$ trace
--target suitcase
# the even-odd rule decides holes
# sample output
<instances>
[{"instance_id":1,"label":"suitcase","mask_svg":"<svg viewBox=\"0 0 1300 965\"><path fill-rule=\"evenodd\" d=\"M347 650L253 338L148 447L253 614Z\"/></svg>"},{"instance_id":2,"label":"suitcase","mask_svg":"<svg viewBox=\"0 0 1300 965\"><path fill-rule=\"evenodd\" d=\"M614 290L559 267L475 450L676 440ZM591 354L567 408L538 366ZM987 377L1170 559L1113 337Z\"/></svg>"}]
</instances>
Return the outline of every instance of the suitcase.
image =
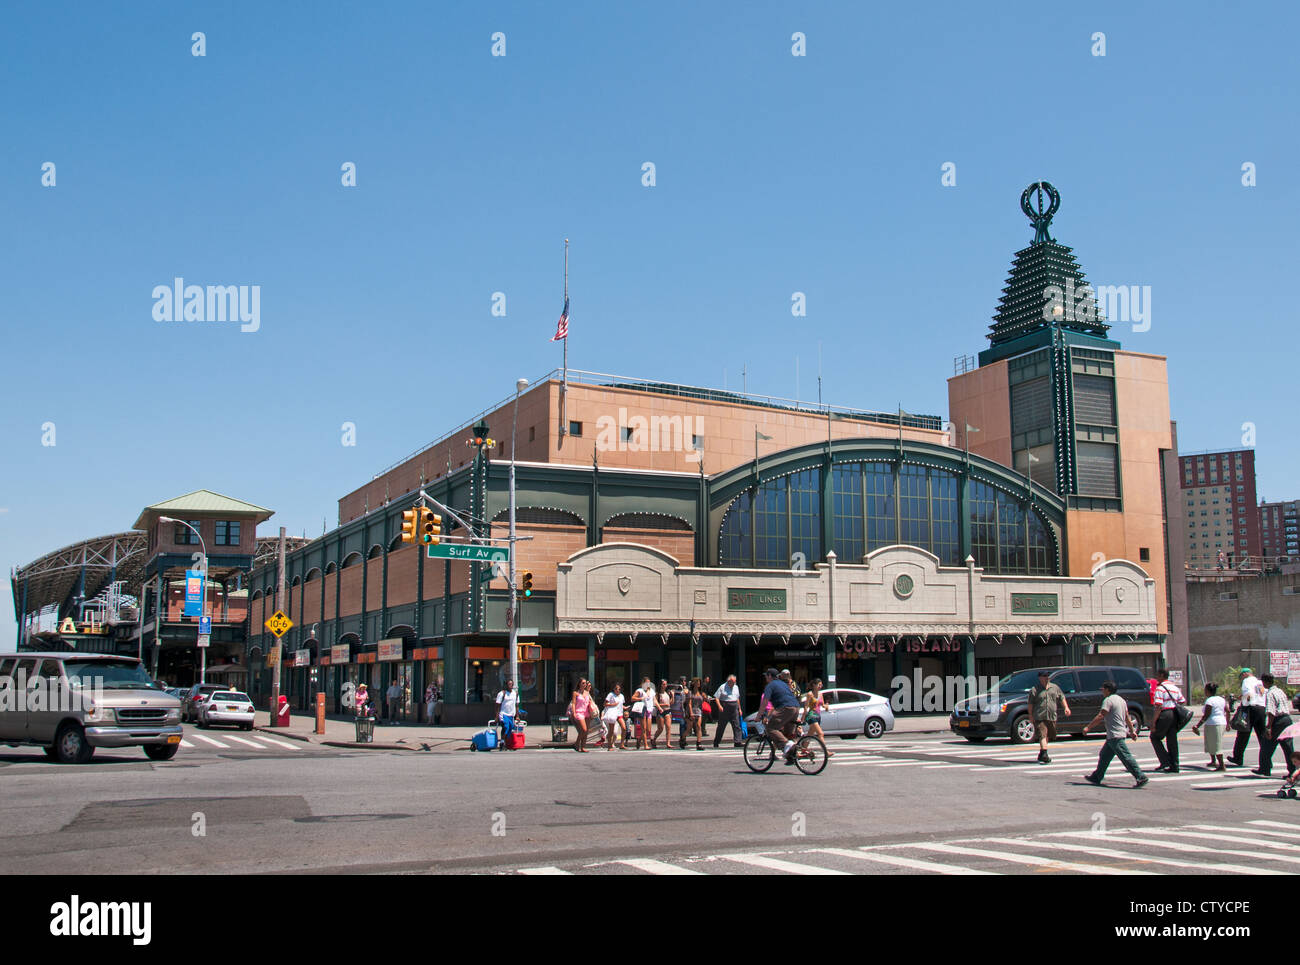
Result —
<instances>
[{"instance_id":1,"label":"suitcase","mask_svg":"<svg viewBox=\"0 0 1300 965\"><path fill-rule=\"evenodd\" d=\"M525 745L525 737L522 731L515 731L508 736L505 741L505 747L512 750L522 749Z\"/></svg>"}]
</instances>

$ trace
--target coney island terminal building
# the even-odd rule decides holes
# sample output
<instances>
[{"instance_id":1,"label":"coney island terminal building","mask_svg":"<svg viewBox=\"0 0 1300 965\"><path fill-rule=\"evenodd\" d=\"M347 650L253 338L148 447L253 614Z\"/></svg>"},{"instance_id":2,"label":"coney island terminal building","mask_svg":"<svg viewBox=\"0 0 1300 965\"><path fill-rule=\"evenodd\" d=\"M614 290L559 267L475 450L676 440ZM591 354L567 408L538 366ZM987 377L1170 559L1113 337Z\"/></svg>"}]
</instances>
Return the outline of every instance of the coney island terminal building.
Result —
<instances>
[{"instance_id":1,"label":"coney island terminal building","mask_svg":"<svg viewBox=\"0 0 1300 965\"><path fill-rule=\"evenodd\" d=\"M790 667L796 680L889 693L897 676L986 677L1053 663L1184 667L1187 653L1183 581L1182 512L1164 357L1123 350L1086 297L1086 280L1072 252L1047 233L1059 196L1043 182L1026 190L1020 205L1035 227L1034 241L1016 254L978 362L948 380L949 418L824 405L570 370L551 374L469 420L338 500L338 527L287 552L284 597L279 598L274 556L260 550L237 576L241 629L215 657L265 706L270 690L268 617L282 609L295 624L282 640L282 693L304 710L322 689L330 712L343 712L351 686L364 682L376 697L399 681L408 720L423 720L425 686L437 685L443 724L489 720L508 666L508 585L489 565L434 557L401 539L402 514L424 492L453 509L482 536L507 536L511 428L515 414L517 569L532 574L533 595L520 598L519 639L540 647L539 660L520 663L518 686L535 723L562 712L578 679L589 678L601 693L618 679L628 693L644 678L709 677L714 687L735 672L751 709L766 666ZM444 514L443 543L463 542L467 534ZM271 513L251 505L253 525Z\"/></svg>"},{"instance_id":2,"label":"coney island terminal building","mask_svg":"<svg viewBox=\"0 0 1300 965\"><path fill-rule=\"evenodd\" d=\"M516 439L517 571L532 573L534 593L520 600L520 640L540 646L540 660L520 664L520 691L536 722L563 709L577 680L588 677L601 693L618 679L628 693L643 679L738 676L751 707L767 665L790 667L796 680L886 693L899 675L996 676L1027 667L1063 663L1182 667L1187 659L1181 580L1181 521L1167 520L1180 506L1165 357L1123 350L1092 305L1058 297L1088 290L1074 253L1047 233L1060 196L1041 182L1020 199L1036 231L1032 244L1016 253L977 365L949 379L949 427L937 416L874 412L581 372L553 373L518 395ZM339 499L339 527L288 555L285 599L276 599L276 566L265 564L249 574L249 661L254 690L269 691L264 656L273 640L262 624L279 607L296 623L285 639L283 690L301 707L322 687L331 711L341 711L347 684L365 682L376 696L399 680L410 719L422 719L425 686L438 685L443 723L488 720L508 666L508 585L487 565L434 558L400 538L402 516L422 488L487 536L506 537L513 395ZM467 536L444 515L444 541ZM498 440L494 450L471 443L489 435Z\"/></svg>"}]
</instances>

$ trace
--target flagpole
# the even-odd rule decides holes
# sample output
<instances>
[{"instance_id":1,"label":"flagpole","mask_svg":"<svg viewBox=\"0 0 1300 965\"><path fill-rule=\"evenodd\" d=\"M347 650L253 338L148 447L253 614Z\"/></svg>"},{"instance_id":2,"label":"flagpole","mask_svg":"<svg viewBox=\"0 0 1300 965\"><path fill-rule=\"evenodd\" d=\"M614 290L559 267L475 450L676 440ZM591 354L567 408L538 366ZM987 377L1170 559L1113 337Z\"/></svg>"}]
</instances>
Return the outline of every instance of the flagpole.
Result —
<instances>
[{"instance_id":1,"label":"flagpole","mask_svg":"<svg viewBox=\"0 0 1300 965\"><path fill-rule=\"evenodd\" d=\"M563 362L560 435L562 440L568 431L567 412L567 327L563 341ZM564 296L566 308L568 303L568 289L567 285L568 273L568 257L569 239L565 238L564 292Z\"/></svg>"}]
</instances>

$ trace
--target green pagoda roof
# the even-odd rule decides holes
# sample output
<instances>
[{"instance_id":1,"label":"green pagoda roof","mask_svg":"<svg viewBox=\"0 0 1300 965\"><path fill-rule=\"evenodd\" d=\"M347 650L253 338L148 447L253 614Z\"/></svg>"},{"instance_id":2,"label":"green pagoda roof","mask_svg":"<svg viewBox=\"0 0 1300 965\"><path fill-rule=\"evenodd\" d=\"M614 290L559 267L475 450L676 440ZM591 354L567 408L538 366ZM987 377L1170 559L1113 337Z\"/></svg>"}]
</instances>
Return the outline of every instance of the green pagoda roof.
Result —
<instances>
[{"instance_id":1,"label":"green pagoda roof","mask_svg":"<svg viewBox=\"0 0 1300 965\"><path fill-rule=\"evenodd\" d=\"M1042 330L1054 329L1105 339L1110 328L1097 308L1095 296L1070 248L1056 242L1046 230L1059 204L1059 193L1048 182L1036 182L1022 194L1021 207L1035 227L1035 237L1030 246L1017 252L990 328L989 338L992 346L998 346ZM1031 197L1037 193L1037 207L1032 206ZM1043 194L1048 196L1049 204L1044 207Z\"/></svg>"},{"instance_id":2,"label":"green pagoda roof","mask_svg":"<svg viewBox=\"0 0 1300 965\"><path fill-rule=\"evenodd\" d=\"M145 531L153 526L159 516L183 517L188 513L211 515L222 515L239 518L252 516L259 523L273 516L273 511L256 505L207 490L199 490L144 508L132 528Z\"/></svg>"}]
</instances>

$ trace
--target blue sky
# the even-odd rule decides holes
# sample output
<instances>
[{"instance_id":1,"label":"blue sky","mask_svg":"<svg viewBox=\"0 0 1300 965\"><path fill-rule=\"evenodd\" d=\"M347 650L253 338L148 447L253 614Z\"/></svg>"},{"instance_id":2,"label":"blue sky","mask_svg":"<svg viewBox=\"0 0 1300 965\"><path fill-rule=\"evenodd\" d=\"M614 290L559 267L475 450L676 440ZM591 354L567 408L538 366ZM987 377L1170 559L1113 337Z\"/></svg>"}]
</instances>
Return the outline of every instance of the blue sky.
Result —
<instances>
[{"instance_id":1,"label":"blue sky","mask_svg":"<svg viewBox=\"0 0 1300 965\"><path fill-rule=\"evenodd\" d=\"M1063 194L1053 230L1096 283L1151 286L1151 330L1113 329L1125 348L1167 355L1182 451L1240 446L1243 422L1255 423L1260 495L1300 498L1300 458L1293 443L1297 145L1294 5L1092 4L1086 12L1035 4L591 4L46 4L0 12L0 210L3 214L4 352L0 557L10 567L88 535L128 529L142 505L205 487L276 509L271 524L314 535L335 518L338 496L561 360L550 338L561 305L563 238L571 238L571 366L704 385L737 385L746 365L750 390L788 396L816 397L817 343L823 343L824 398L837 404L944 414L953 355L978 353L1014 252L1033 237L1017 201L1026 184L1044 177ZM179 276L196 285L260 285L262 326L154 321L151 291ZM13 646L12 606L0 610L0 647ZM807 317L790 316L792 292L807 293ZM357 446L340 445L342 422L357 424ZM494 291L507 294L507 317L490 315ZM342 187L340 165L356 164L357 187ZM193 32L205 32L206 57L191 56ZM806 57L791 56L793 32L806 34ZM1256 164L1257 187L1241 185L1244 162ZM496 31L506 34L506 57L490 56ZM44 162L56 163L56 186L41 186ZM641 185L643 162L656 164L656 186ZM956 164L956 186L941 186L943 163ZM1092 56L1094 32L1106 33L1106 57ZM56 446L41 446L45 422L56 424Z\"/></svg>"}]
</instances>

